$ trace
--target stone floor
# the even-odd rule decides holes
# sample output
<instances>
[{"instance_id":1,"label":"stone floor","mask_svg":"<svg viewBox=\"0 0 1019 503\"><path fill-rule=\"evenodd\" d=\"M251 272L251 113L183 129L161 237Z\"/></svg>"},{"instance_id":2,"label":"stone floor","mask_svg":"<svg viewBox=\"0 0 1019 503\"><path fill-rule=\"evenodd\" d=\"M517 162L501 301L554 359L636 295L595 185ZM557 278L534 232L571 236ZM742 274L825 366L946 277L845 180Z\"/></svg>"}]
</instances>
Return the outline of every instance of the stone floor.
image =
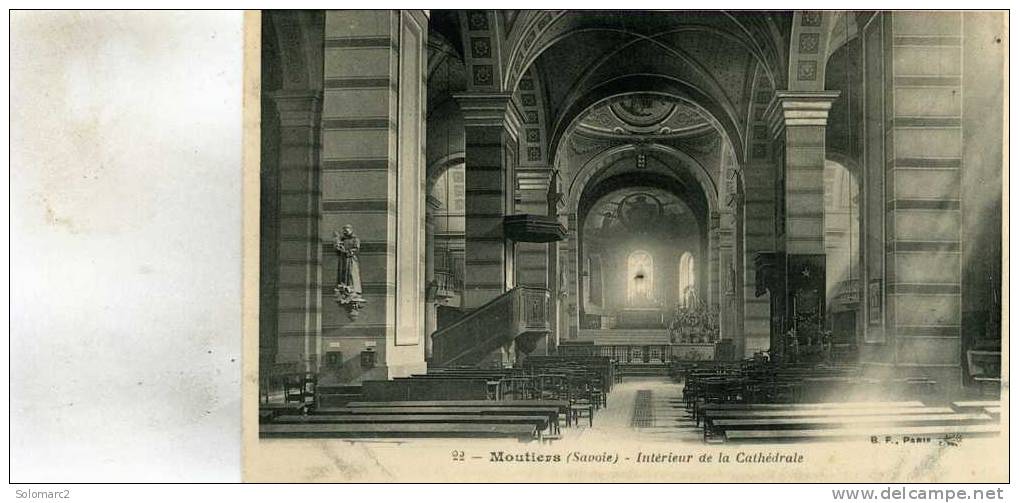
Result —
<instances>
[{"instance_id":1,"label":"stone floor","mask_svg":"<svg viewBox=\"0 0 1019 503\"><path fill-rule=\"evenodd\" d=\"M608 406L596 412L593 427L588 427L586 419L582 419L578 427L563 430L564 438L581 439L592 441L604 435L616 439L627 437L632 440L644 441L683 442L702 442L701 430L695 426L690 415L685 409L682 402L682 385L674 383L663 377L627 378L621 383L614 385L608 397ZM638 392L650 392L650 407L642 414L637 402Z\"/></svg>"}]
</instances>

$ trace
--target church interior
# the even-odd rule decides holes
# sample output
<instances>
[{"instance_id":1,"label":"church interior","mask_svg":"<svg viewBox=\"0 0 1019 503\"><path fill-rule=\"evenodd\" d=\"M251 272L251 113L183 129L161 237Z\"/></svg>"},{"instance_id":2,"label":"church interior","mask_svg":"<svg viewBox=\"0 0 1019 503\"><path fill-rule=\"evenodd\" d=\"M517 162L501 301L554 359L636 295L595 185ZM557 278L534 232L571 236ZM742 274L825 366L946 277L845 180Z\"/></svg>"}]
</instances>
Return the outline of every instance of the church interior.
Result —
<instances>
[{"instance_id":1,"label":"church interior","mask_svg":"<svg viewBox=\"0 0 1019 503\"><path fill-rule=\"evenodd\" d=\"M710 442L828 440L887 434L982 436L999 434L1002 324L1002 193L1007 13L983 12L410 10L263 11L261 25L261 115L259 337L260 431L263 438L498 437L551 440L601 430Z\"/></svg>"}]
</instances>

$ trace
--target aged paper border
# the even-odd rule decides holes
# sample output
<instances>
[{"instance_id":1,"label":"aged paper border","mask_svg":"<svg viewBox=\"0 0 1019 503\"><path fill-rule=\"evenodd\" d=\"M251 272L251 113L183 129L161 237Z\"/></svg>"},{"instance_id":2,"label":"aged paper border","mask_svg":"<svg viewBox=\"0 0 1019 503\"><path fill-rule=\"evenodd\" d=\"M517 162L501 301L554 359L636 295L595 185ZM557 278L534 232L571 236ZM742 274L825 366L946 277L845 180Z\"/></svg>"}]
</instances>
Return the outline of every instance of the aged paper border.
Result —
<instances>
[{"instance_id":1,"label":"aged paper border","mask_svg":"<svg viewBox=\"0 0 1019 503\"><path fill-rule=\"evenodd\" d=\"M1002 436L988 439L964 439L959 447L889 445L854 442L768 446L733 446L693 443L621 442L606 435L586 432L579 441L562 440L549 444L480 440L418 440L410 442L325 440L259 440L258 435L258 305L259 241L260 80L260 11L248 11L244 13L243 189L243 311L242 450L243 480L247 482L679 482L777 483L856 482L1005 482L1009 481L1008 312L1008 113L1004 114L1003 163L1003 246L1002 379ZM802 463L737 463L739 453L801 455ZM635 463L637 453L693 454L693 463ZM492 462L492 451L506 454L560 457L558 462ZM570 461L573 452L609 461L580 463ZM1006 43L1006 108L1008 97L1008 52ZM465 461L453 461L454 451L464 452ZM729 462L719 462L722 455L728 455Z\"/></svg>"}]
</instances>

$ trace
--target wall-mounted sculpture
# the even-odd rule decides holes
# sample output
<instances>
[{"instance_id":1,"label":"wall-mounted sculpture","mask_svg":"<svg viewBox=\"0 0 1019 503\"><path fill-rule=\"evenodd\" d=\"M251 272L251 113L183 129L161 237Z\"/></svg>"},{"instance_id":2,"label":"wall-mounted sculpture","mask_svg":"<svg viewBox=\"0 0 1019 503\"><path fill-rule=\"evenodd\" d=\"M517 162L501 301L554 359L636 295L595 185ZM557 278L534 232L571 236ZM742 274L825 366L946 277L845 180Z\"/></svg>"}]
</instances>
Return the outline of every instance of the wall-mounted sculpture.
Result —
<instances>
[{"instance_id":1,"label":"wall-mounted sculpture","mask_svg":"<svg viewBox=\"0 0 1019 503\"><path fill-rule=\"evenodd\" d=\"M360 247L360 239L355 235L352 225L348 224L342 228L342 234L334 231L334 246L339 255L337 270L337 285L334 289L335 301L347 310L348 317L353 321L359 316L359 311L366 302L362 296L362 289L358 255Z\"/></svg>"}]
</instances>

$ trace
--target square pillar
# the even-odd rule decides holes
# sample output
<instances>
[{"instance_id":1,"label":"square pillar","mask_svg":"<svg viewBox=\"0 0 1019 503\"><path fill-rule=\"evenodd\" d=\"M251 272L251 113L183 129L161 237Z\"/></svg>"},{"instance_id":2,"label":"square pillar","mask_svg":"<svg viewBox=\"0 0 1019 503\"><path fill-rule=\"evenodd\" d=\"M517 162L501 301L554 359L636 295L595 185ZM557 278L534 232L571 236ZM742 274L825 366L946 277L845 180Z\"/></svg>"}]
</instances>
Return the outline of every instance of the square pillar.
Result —
<instances>
[{"instance_id":1,"label":"square pillar","mask_svg":"<svg viewBox=\"0 0 1019 503\"><path fill-rule=\"evenodd\" d=\"M892 369L899 375L923 375L935 379L944 393L951 393L962 385L962 178L968 166L964 166L962 114L964 90L963 12L895 12L877 14L864 28L865 101L867 108L864 191L867 241L866 268L866 328L861 355L873 368Z\"/></svg>"},{"instance_id":2,"label":"square pillar","mask_svg":"<svg viewBox=\"0 0 1019 503\"><path fill-rule=\"evenodd\" d=\"M782 200L775 203L781 206L775 229L782 234L779 238L784 245L785 273L784 323L780 336L783 346L791 341L784 339L786 333L794 329L799 340L815 337L825 328L826 298L826 265L824 223L824 201L825 131L829 111L833 101L839 96L839 91L777 91L767 111L776 150L780 183L778 193ZM786 348L771 348L781 351Z\"/></svg>"},{"instance_id":3,"label":"square pillar","mask_svg":"<svg viewBox=\"0 0 1019 503\"><path fill-rule=\"evenodd\" d=\"M763 278L758 277L755 259L759 254L775 251L775 194L776 172L771 154L771 139L768 135L768 122L765 113L773 95L768 79L758 73L751 108L750 143L743 172L745 185L744 214L744 283L743 296L745 348L742 357L749 357L758 352L766 351L770 348L771 318L771 295Z\"/></svg>"},{"instance_id":4,"label":"square pillar","mask_svg":"<svg viewBox=\"0 0 1019 503\"><path fill-rule=\"evenodd\" d=\"M344 362L338 379L345 382L398 377L425 371L425 288L426 284L425 187L425 115L427 18L423 10L342 11L326 11L325 25L324 84L321 143L321 217L318 240L323 252L323 351L341 351ZM333 248L333 233L350 223L361 242L359 264L365 305L355 320L332 298L339 255ZM364 352L374 352L375 366L362 365L360 355Z\"/></svg>"},{"instance_id":5,"label":"square pillar","mask_svg":"<svg viewBox=\"0 0 1019 503\"><path fill-rule=\"evenodd\" d=\"M515 279L513 264L514 255L512 243L507 240L503 231L503 218L513 211L513 179L518 153L518 130L521 122L519 112L507 93L466 93L454 95L464 116L465 132L465 266L464 308L477 308L513 288Z\"/></svg>"},{"instance_id":6,"label":"square pillar","mask_svg":"<svg viewBox=\"0 0 1019 503\"><path fill-rule=\"evenodd\" d=\"M276 322L275 330L277 350L276 363L297 363L297 368L303 371L316 371L319 367L322 298L320 286L321 251L317 245L319 210L319 153L317 148L320 131L321 93L311 90L280 90L270 96L279 118L279 135L282 140L278 148L278 185L276 189L278 226L278 243L276 251L278 259Z\"/></svg>"}]
</instances>

